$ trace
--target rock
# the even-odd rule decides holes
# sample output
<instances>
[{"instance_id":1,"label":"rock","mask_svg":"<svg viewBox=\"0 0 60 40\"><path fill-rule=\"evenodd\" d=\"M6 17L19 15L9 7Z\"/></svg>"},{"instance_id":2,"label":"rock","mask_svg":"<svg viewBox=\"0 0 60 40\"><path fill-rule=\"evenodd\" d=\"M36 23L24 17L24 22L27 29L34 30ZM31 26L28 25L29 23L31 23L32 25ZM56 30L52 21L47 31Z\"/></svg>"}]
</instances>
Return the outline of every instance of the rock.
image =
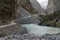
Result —
<instances>
[{"instance_id":1,"label":"rock","mask_svg":"<svg viewBox=\"0 0 60 40\"><path fill-rule=\"evenodd\" d=\"M20 7L19 11L18 9L19 15L17 18L19 19L15 21L18 23L22 24L26 24L29 23L27 24L34 23L39 23L41 21L37 19L39 18L34 17L33 15L31 16L30 12L26 10L22 7Z\"/></svg>"},{"instance_id":2,"label":"rock","mask_svg":"<svg viewBox=\"0 0 60 40\"><path fill-rule=\"evenodd\" d=\"M53 0L54 5L55 7L55 11L60 10L60 0Z\"/></svg>"},{"instance_id":3,"label":"rock","mask_svg":"<svg viewBox=\"0 0 60 40\"><path fill-rule=\"evenodd\" d=\"M37 1L38 0L30 0L30 1L32 5L37 11L35 14L40 14L45 15L46 14L44 10L41 6Z\"/></svg>"},{"instance_id":4,"label":"rock","mask_svg":"<svg viewBox=\"0 0 60 40\"><path fill-rule=\"evenodd\" d=\"M33 34L30 35L30 34L24 34L24 35L11 35L11 36L7 36L3 38L0 38L0 40L60 40L60 34L49 34L48 35L46 34L39 37L39 36L33 36L33 37L31 37ZM14 36L15 38L11 37ZM26 35L26 36L25 35ZM21 37L22 36L22 37ZM25 37L24 37L25 36ZM26 37L26 38L25 38ZM28 38L29 37L29 38Z\"/></svg>"},{"instance_id":5,"label":"rock","mask_svg":"<svg viewBox=\"0 0 60 40\"><path fill-rule=\"evenodd\" d=\"M42 39L40 40L44 40L46 39Z\"/></svg>"},{"instance_id":6,"label":"rock","mask_svg":"<svg viewBox=\"0 0 60 40\"><path fill-rule=\"evenodd\" d=\"M19 9L16 11L19 13L18 18L22 18L27 17L31 15L29 11L28 11L22 7L19 6Z\"/></svg>"},{"instance_id":7,"label":"rock","mask_svg":"<svg viewBox=\"0 0 60 40\"><path fill-rule=\"evenodd\" d=\"M31 4L30 0L20 0L20 6L24 8L26 10L33 14L35 11L33 10L35 10L33 6Z\"/></svg>"},{"instance_id":8,"label":"rock","mask_svg":"<svg viewBox=\"0 0 60 40\"><path fill-rule=\"evenodd\" d=\"M18 19L16 20L16 22L21 24L27 24L27 23L30 24L30 23L39 23L40 20L38 18L34 17L35 12L34 12L35 8L32 6L32 4L31 4L30 0L27 1L27 0L22 1L22 0L19 1L21 2L21 5L18 7L17 11L19 15L18 15L18 17L17 17ZM31 13L31 11L33 12ZM29 3L29 4L28 4ZM32 15L33 14L33 15Z\"/></svg>"},{"instance_id":9,"label":"rock","mask_svg":"<svg viewBox=\"0 0 60 40\"><path fill-rule=\"evenodd\" d=\"M47 13L50 14L58 10L60 10L60 0L49 0L47 8Z\"/></svg>"},{"instance_id":10,"label":"rock","mask_svg":"<svg viewBox=\"0 0 60 40\"><path fill-rule=\"evenodd\" d=\"M54 6L53 0L49 0L48 2L47 9L46 10L48 14L49 14L53 13L55 9Z\"/></svg>"},{"instance_id":11,"label":"rock","mask_svg":"<svg viewBox=\"0 0 60 40\"><path fill-rule=\"evenodd\" d=\"M7 0L0 0L0 27L2 25L9 24L12 20L16 19L16 18L18 14L16 13L16 9L15 11L17 5L15 4L16 2L16 0L12 0L14 1L10 0L9 1ZM12 2L13 2L13 3L12 4ZM6 11L6 9L7 9L7 10ZM4 11L3 12L3 10L4 10ZM13 15L13 16L12 17L12 15Z\"/></svg>"}]
</instances>

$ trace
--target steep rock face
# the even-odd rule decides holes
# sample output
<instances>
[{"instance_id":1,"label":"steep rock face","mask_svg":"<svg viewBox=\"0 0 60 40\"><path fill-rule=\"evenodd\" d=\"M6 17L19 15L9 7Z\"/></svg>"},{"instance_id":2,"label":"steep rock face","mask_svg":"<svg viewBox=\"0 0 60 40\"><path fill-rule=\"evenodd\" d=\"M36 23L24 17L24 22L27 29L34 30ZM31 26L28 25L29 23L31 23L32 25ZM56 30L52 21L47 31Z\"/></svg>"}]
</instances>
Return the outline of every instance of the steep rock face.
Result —
<instances>
[{"instance_id":1,"label":"steep rock face","mask_svg":"<svg viewBox=\"0 0 60 40\"><path fill-rule=\"evenodd\" d=\"M37 18L30 14L30 12L21 7L20 8L18 12L20 12L19 15L18 20L16 20L17 23L26 24L35 23L39 23L40 22Z\"/></svg>"},{"instance_id":2,"label":"steep rock face","mask_svg":"<svg viewBox=\"0 0 60 40\"><path fill-rule=\"evenodd\" d=\"M10 1L6 0L0 0L0 25L8 24L9 23L17 17L16 13L17 15L16 10L17 5L15 4L17 4L16 1L17 0L8 0Z\"/></svg>"},{"instance_id":3,"label":"steep rock face","mask_svg":"<svg viewBox=\"0 0 60 40\"><path fill-rule=\"evenodd\" d=\"M19 15L18 14L18 18L22 18L27 17L30 15L31 15L29 11L28 11L22 7L19 6L19 7L17 11Z\"/></svg>"},{"instance_id":4,"label":"steep rock face","mask_svg":"<svg viewBox=\"0 0 60 40\"><path fill-rule=\"evenodd\" d=\"M55 6L55 11L60 10L60 0L53 0L53 2Z\"/></svg>"},{"instance_id":5,"label":"steep rock face","mask_svg":"<svg viewBox=\"0 0 60 40\"><path fill-rule=\"evenodd\" d=\"M0 23L1 25L4 24L2 25L7 24L9 23L13 20L17 17L18 19L19 16L21 18L28 17L30 14L35 13L35 9L31 4L30 0L12 0L14 1L10 0L9 1L7 0L0 0L0 5L1 3L0 8L1 6L0 11ZM17 16L17 15L15 14L19 14L18 17ZM4 23L5 24L2 23L3 21ZM5 20L6 20L6 21L5 22Z\"/></svg>"},{"instance_id":6,"label":"steep rock face","mask_svg":"<svg viewBox=\"0 0 60 40\"><path fill-rule=\"evenodd\" d=\"M20 5L17 10L18 14L19 14L17 18L19 19L15 21L23 24L26 23L39 23L39 20L35 17L33 17L33 16L36 12L37 13L36 9L34 8L30 1L31 0L20 0ZM32 14L33 14L33 15L32 15Z\"/></svg>"},{"instance_id":7,"label":"steep rock face","mask_svg":"<svg viewBox=\"0 0 60 40\"><path fill-rule=\"evenodd\" d=\"M54 12L54 5L53 0L49 0L48 3L47 9L46 10L48 14L50 14Z\"/></svg>"},{"instance_id":8,"label":"steep rock face","mask_svg":"<svg viewBox=\"0 0 60 40\"><path fill-rule=\"evenodd\" d=\"M60 0L49 0L47 8L47 13L50 14L54 12L55 11L60 10Z\"/></svg>"},{"instance_id":9,"label":"steep rock face","mask_svg":"<svg viewBox=\"0 0 60 40\"><path fill-rule=\"evenodd\" d=\"M46 12L47 12L48 15L47 16L43 18L43 22L42 22L45 27L46 23L48 27L49 26L60 27L60 0L49 0ZM45 18L45 19L44 20L44 18ZM44 24L44 22L45 22L45 23Z\"/></svg>"},{"instance_id":10,"label":"steep rock face","mask_svg":"<svg viewBox=\"0 0 60 40\"><path fill-rule=\"evenodd\" d=\"M40 5L37 1L38 0L30 0L31 3L33 7L37 10L36 14L45 14L43 9L42 9Z\"/></svg>"},{"instance_id":11,"label":"steep rock face","mask_svg":"<svg viewBox=\"0 0 60 40\"><path fill-rule=\"evenodd\" d=\"M22 7L31 13L32 13L36 12L33 10L35 10L33 6L31 5L30 0L20 0L20 6Z\"/></svg>"}]
</instances>

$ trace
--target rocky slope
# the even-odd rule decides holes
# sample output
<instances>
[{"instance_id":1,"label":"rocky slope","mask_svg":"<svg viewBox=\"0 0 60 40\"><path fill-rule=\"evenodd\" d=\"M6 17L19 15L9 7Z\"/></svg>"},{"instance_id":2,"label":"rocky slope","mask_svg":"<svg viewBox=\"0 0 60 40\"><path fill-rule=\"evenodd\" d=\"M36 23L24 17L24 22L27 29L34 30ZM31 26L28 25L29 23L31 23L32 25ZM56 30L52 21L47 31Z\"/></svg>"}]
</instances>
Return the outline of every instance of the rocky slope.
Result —
<instances>
[{"instance_id":1,"label":"rocky slope","mask_svg":"<svg viewBox=\"0 0 60 40\"><path fill-rule=\"evenodd\" d=\"M18 11L19 14L17 18L19 18L15 21L18 23L25 24L29 23L27 24L34 23L39 23L40 20L39 20L35 17L28 11L22 7L20 7L20 9Z\"/></svg>"},{"instance_id":2,"label":"rocky slope","mask_svg":"<svg viewBox=\"0 0 60 40\"><path fill-rule=\"evenodd\" d=\"M18 18L17 16L18 20L15 22L18 22L22 24L31 23L39 23L39 22L38 18L37 18L33 16L35 13L38 14L37 10L36 12L37 8L36 10L33 5L35 4L32 5L30 0L26 1L28 0L23 1L21 0L19 1L21 2L19 7L18 8L17 12L19 13ZM32 13L31 14L31 12L32 12ZM32 14L33 14L33 15L32 16Z\"/></svg>"},{"instance_id":3,"label":"rocky slope","mask_svg":"<svg viewBox=\"0 0 60 40\"><path fill-rule=\"evenodd\" d=\"M12 0L14 1L10 0L9 1L7 0L0 0L0 25L8 24L17 17L16 9L17 5L16 4L16 0Z\"/></svg>"},{"instance_id":4,"label":"rocky slope","mask_svg":"<svg viewBox=\"0 0 60 40\"><path fill-rule=\"evenodd\" d=\"M22 7L31 13L35 13L35 10L33 6L31 5L30 0L20 0L20 6Z\"/></svg>"}]
</instances>

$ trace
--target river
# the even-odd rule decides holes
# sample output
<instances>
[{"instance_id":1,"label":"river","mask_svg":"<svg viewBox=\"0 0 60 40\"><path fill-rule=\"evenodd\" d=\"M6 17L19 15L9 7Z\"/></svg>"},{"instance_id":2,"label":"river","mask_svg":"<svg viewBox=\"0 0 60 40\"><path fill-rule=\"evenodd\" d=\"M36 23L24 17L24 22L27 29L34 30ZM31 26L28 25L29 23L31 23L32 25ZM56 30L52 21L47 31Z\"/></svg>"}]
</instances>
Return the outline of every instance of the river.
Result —
<instances>
[{"instance_id":1,"label":"river","mask_svg":"<svg viewBox=\"0 0 60 40\"><path fill-rule=\"evenodd\" d=\"M41 35L48 34L53 34L60 33L60 28L50 27L44 26L40 26L36 24L21 24L21 26L26 28L29 34Z\"/></svg>"}]
</instances>

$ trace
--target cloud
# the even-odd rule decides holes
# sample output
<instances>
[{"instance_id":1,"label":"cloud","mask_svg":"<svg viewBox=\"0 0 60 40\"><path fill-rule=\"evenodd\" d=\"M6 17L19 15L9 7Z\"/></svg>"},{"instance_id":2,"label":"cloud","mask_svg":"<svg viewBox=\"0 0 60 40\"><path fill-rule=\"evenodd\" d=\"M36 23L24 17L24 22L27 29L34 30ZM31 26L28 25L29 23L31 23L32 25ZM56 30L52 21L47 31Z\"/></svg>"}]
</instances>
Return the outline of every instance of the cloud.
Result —
<instances>
[{"instance_id":1,"label":"cloud","mask_svg":"<svg viewBox=\"0 0 60 40\"><path fill-rule=\"evenodd\" d=\"M48 0L37 0L43 9L47 9L46 8L48 4Z\"/></svg>"}]
</instances>

